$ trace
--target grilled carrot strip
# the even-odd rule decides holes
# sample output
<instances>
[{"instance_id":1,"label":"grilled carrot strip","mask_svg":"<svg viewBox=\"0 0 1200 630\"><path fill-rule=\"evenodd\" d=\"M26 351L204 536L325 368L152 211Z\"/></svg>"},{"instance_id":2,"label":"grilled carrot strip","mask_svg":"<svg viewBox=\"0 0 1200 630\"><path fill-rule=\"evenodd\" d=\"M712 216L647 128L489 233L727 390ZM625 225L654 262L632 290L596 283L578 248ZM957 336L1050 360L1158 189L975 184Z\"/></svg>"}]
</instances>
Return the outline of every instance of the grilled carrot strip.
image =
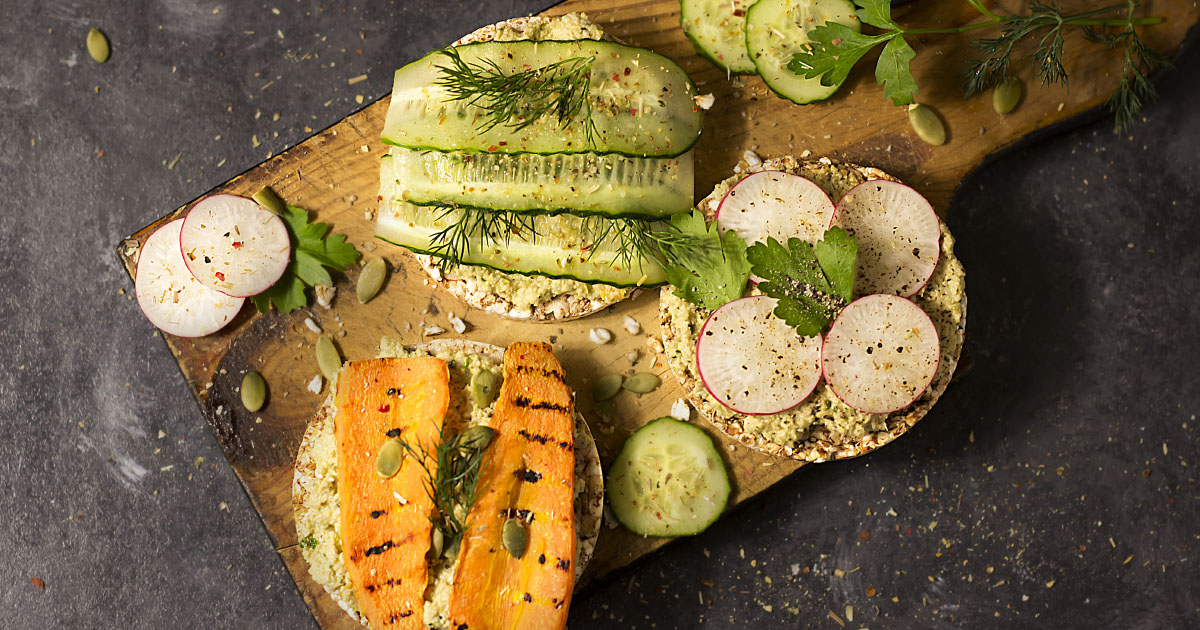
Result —
<instances>
[{"instance_id":1,"label":"grilled carrot strip","mask_svg":"<svg viewBox=\"0 0 1200 630\"><path fill-rule=\"evenodd\" d=\"M503 367L504 379L490 425L497 433L484 453L479 484L481 493L469 510L467 531L462 542L450 604L450 626L456 630L564 629L575 578L576 539L573 506L574 488L573 402L561 366L546 343L514 343L505 351ZM527 547L521 558L514 558L503 545L502 532L506 520L519 518L527 525Z\"/></svg>"},{"instance_id":2,"label":"grilled carrot strip","mask_svg":"<svg viewBox=\"0 0 1200 630\"><path fill-rule=\"evenodd\" d=\"M414 446L437 443L449 403L449 376L446 362L433 358L391 358L348 363L339 377L335 426L338 462L338 486L344 559L362 611L373 629L423 630L427 568L426 555L430 545L431 524L429 518L435 509L426 489L426 473L413 457L405 457L398 473L389 479L382 479L376 471L376 457L386 440L399 436Z\"/></svg>"}]
</instances>

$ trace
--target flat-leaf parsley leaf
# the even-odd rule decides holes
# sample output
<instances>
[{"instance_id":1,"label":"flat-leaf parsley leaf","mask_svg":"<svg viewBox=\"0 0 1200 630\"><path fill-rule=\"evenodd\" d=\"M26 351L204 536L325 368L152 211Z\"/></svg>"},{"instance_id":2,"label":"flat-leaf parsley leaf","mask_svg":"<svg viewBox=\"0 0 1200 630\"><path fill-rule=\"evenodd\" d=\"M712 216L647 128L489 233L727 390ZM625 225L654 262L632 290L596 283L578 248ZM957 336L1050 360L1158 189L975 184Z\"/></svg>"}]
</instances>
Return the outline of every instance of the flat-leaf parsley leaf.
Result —
<instances>
[{"instance_id":1,"label":"flat-leaf parsley leaf","mask_svg":"<svg viewBox=\"0 0 1200 630\"><path fill-rule=\"evenodd\" d=\"M814 245L797 238L789 239L786 247L773 238L752 245L745 251L753 273L765 279L756 286L765 294L779 299L774 314L796 329L798 334L807 337L819 335L842 307L849 303L852 297L857 245L856 239L841 228L835 227L826 232L822 241Z\"/></svg>"},{"instance_id":2,"label":"flat-leaf parsley leaf","mask_svg":"<svg viewBox=\"0 0 1200 630\"><path fill-rule=\"evenodd\" d=\"M282 313L287 313L307 305L306 287L332 283L332 279L328 270L344 271L362 256L352 245L346 242L346 236L342 234L329 234L330 229L326 223L310 223L308 212L301 208L289 205L281 216L289 233L293 249L293 257L280 279L265 292L249 297L260 312L266 312L272 304Z\"/></svg>"},{"instance_id":3,"label":"flat-leaf parsley leaf","mask_svg":"<svg viewBox=\"0 0 1200 630\"><path fill-rule=\"evenodd\" d=\"M683 299L708 309L713 310L743 296L751 266L747 260L745 242L733 231L719 232L715 223L708 226L702 212L694 212L672 215L670 233L652 235L666 261L664 268L668 280Z\"/></svg>"}]
</instances>

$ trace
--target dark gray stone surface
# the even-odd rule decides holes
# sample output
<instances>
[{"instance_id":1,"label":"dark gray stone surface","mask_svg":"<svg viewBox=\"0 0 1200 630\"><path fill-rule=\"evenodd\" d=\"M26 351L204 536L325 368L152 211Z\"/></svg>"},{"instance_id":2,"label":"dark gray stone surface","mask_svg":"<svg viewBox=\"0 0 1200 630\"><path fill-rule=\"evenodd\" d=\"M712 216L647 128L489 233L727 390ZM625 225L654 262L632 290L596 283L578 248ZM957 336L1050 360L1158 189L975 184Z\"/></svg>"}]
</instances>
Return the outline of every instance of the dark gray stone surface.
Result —
<instances>
[{"instance_id":1,"label":"dark gray stone surface","mask_svg":"<svg viewBox=\"0 0 1200 630\"><path fill-rule=\"evenodd\" d=\"M1200 626L1197 409L1200 405L1200 335L1194 311L1200 304L1200 188L1195 167L1200 143L1200 50L1192 46L1131 135L1113 135L1106 119L1010 152L968 178L949 215L970 280L969 351L975 367L909 436L866 459L809 467L695 539L684 541L576 599L572 627L839 627L831 611L853 627L934 627L1183 628ZM315 626L183 383L168 351L130 299L131 284L111 251L121 237L355 110L388 91L392 68L479 25L543 9L545 1L305 2L240 3L204 0L110 3L4 0L0 10L0 335L6 355L0 370L0 536L7 550L0 571L0 626L8 628L305 628ZM93 24L107 31L115 50L109 64L95 65L82 46Z\"/></svg>"}]
</instances>

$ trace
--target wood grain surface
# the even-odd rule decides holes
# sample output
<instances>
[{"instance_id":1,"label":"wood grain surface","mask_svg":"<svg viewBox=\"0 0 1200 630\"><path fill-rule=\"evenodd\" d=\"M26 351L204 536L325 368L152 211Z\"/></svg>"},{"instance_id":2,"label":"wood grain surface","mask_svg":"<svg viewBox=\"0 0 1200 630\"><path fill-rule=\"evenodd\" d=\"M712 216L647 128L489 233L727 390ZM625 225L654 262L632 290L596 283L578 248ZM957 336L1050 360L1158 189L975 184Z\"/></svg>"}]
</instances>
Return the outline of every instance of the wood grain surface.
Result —
<instances>
[{"instance_id":1,"label":"wood grain surface","mask_svg":"<svg viewBox=\"0 0 1200 630\"><path fill-rule=\"evenodd\" d=\"M317 337L303 322L309 317L334 338L347 360L375 357L381 336L419 344L425 324L449 329L448 312L464 317L468 325L465 337L504 346L515 340L539 340L554 343L572 386L585 393L595 378L614 371L647 370L663 375L664 386L641 398L624 391L611 403L595 406L587 395L578 396L579 407L591 423L606 463L631 431L668 411L681 393L661 359L656 363L647 346L647 335L657 335L657 291L649 291L586 320L561 324L523 324L472 310L435 288L405 252L372 238L379 180L378 159L388 149L379 141L388 102L386 97L210 192L249 195L265 184L273 187L287 202L305 207L356 245L366 258L384 257L392 270L381 296L363 306L352 295L358 267L337 280L338 294L331 311L315 306L288 314L258 314L249 303L234 322L220 333L200 339L165 338L198 404L320 625L325 628L359 628L311 579L297 546L291 508L292 464L306 424L324 398L305 389L318 370L312 349ZM958 184L990 154L1048 126L1102 105L1120 78L1118 53L1084 41L1080 32L1069 32L1065 48L1071 89L1039 88L1029 65L1014 58L1014 69L1026 86L1025 97L1013 115L994 114L989 93L964 100L960 90L961 66L972 54L967 36L939 35L909 39L918 53L912 67L922 91L918 101L934 106L950 130L947 145L931 148L911 134L904 109L893 107L875 84L870 58L859 64L839 93L826 102L800 107L772 95L755 76L732 78L698 56L680 31L678 3L668 0L570 0L545 12L550 15L584 10L614 37L673 57L688 71L702 92L717 96L696 151L696 191L699 198L730 173L744 151L752 148L765 157L804 152L879 167L917 187L943 215ZM761 455L724 439L735 488L733 505L752 497L799 468L797 463ZM1166 16L1166 23L1144 30L1145 39L1156 50L1173 57L1200 13L1193 0L1147 0L1144 14ZM598 578L654 550L665 542L638 538L620 528L604 529L586 579ZM965 23L977 16L959 0L925 0L896 9L900 23L941 28ZM269 384L268 404L254 415L241 408L237 386L250 368L261 372ZM116 249L132 277L139 245L157 226L179 215L190 203L124 240ZM587 340L592 326L614 331L614 342L599 347ZM629 314L643 325L641 335L626 334L622 321ZM1008 11L1020 10L1024 2L990 2ZM1089 5L1078 1L1061 3L1069 8ZM635 368L626 355L639 353Z\"/></svg>"}]
</instances>

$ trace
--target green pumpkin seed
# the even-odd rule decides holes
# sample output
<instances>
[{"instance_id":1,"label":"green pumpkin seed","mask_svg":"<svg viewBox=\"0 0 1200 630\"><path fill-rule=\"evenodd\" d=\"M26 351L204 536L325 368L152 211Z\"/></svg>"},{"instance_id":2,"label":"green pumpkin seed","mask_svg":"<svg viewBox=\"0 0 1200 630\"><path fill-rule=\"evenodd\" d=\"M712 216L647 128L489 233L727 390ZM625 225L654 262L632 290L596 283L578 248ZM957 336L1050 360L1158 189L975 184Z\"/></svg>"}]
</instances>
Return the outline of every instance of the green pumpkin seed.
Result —
<instances>
[{"instance_id":1,"label":"green pumpkin seed","mask_svg":"<svg viewBox=\"0 0 1200 630\"><path fill-rule=\"evenodd\" d=\"M436 527L433 527L431 533L430 560L436 560L441 557L443 551L444 541L444 536L441 530Z\"/></svg>"},{"instance_id":2,"label":"green pumpkin seed","mask_svg":"<svg viewBox=\"0 0 1200 630\"><path fill-rule=\"evenodd\" d=\"M647 372L640 372L633 375L623 383L623 388L637 394L644 394L652 392L661 384L661 380L657 375Z\"/></svg>"},{"instance_id":3,"label":"green pumpkin seed","mask_svg":"<svg viewBox=\"0 0 1200 630\"><path fill-rule=\"evenodd\" d=\"M528 533L525 525L520 519L510 518L504 523L502 531L502 542L505 549L515 558L521 558L526 551L528 540Z\"/></svg>"},{"instance_id":4,"label":"green pumpkin seed","mask_svg":"<svg viewBox=\"0 0 1200 630\"><path fill-rule=\"evenodd\" d=\"M495 430L489 427L481 425L476 425L465 430L458 438L458 443L461 447L475 451L481 451L487 447L495 436Z\"/></svg>"},{"instance_id":5,"label":"green pumpkin seed","mask_svg":"<svg viewBox=\"0 0 1200 630\"><path fill-rule=\"evenodd\" d=\"M480 408L484 408L491 404L495 399L498 393L498 385L499 377L493 372L489 370L485 370L477 373L473 376L471 383L471 393L473 401L476 407Z\"/></svg>"},{"instance_id":6,"label":"green pumpkin seed","mask_svg":"<svg viewBox=\"0 0 1200 630\"><path fill-rule=\"evenodd\" d=\"M1015 109L1021 98L1023 90L1021 82L1015 77L1010 76L996 86L993 91L993 106L996 113L1003 115L1010 113Z\"/></svg>"},{"instance_id":7,"label":"green pumpkin seed","mask_svg":"<svg viewBox=\"0 0 1200 630\"><path fill-rule=\"evenodd\" d=\"M244 377L240 389L241 400L244 407L251 412L256 412L263 407L267 393L266 388L266 383L262 376L256 371L249 371Z\"/></svg>"},{"instance_id":8,"label":"green pumpkin seed","mask_svg":"<svg viewBox=\"0 0 1200 630\"><path fill-rule=\"evenodd\" d=\"M109 42L106 36L99 30L95 28L91 28L88 33L86 40L86 47L91 57L98 63L104 63L109 59L111 51Z\"/></svg>"},{"instance_id":9,"label":"green pumpkin seed","mask_svg":"<svg viewBox=\"0 0 1200 630\"><path fill-rule=\"evenodd\" d=\"M317 340L315 351L317 363L323 375L328 379L333 379L340 371L342 367L342 358L331 338L323 335Z\"/></svg>"},{"instance_id":10,"label":"green pumpkin seed","mask_svg":"<svg viewBox=\"0 0 1200 630\"><path fill-rule=\"evenodd\" d=\"M265 209L277 215L283 215L286 209L286 205L274 191L268 186L263 186L261 189L252 195L252 199Z\"/></svg>"},{"instance_id":11,"label":"green pumpkin seed","mask_svg":"<svg viewBox=\"0 0 1200 630\"><path fill-rule=\"evenodd\" d=\"M624 381L624 377L620 374L609 374L596 381L592 389L592 399L597 402L609 400L615 396L620 390Z\"/></svg>"},{"instance_id":12,"label":"green pumpkin seed","mask_svg":"<svg viewBox=\"0 0 1200 630\"><path fill-rule=\"evenodd\" d=\"M382 258L375 258L366 263L359 275L356 288L357 298L360 303L365 304L375 297L379 292L385 280L387 271L386 264Z\"/></svg>"},{"instance_id":13,"label":"green pumpkin seed","mask_svg":"<svg viewBox=\"0 0 1200 630\"><path fill-rule=\"evenodd\" d=\"M399 471L404 458L405 450L402 444L398 440L390 439L384 442L379 451L376 458L375 466L377 474L384 479L388 479L396 475Z\"/></svg>"},{"instance_id":14,"label":"green pumpkin seed","mask_svg":"<svg viewBox=\"0 0 1200 630\"><path fill-rule=\"evenodd\" d=\"M936 113L927 106L919 104L909 105L908 116L911 126L921 140L933 146L940 146L946 142L946 128Z\"/></svg>"}]
</instances>

